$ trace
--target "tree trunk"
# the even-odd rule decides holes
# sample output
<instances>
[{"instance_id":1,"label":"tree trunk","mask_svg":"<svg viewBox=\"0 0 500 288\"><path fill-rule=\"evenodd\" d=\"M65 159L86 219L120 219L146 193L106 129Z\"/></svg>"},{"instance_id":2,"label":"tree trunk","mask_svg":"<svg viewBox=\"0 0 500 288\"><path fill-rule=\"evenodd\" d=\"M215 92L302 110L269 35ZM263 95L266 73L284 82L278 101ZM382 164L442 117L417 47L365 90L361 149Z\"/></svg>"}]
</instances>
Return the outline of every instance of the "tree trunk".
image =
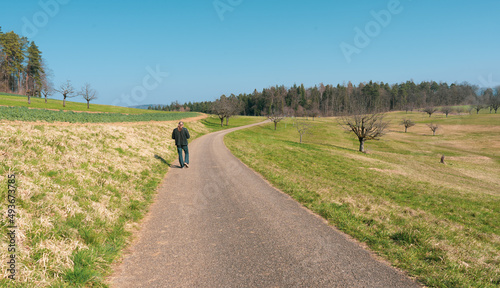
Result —
<instances>
[{"instance_id":1,"label":"tree trunk","mask_svg":"<svg viewBox=\"0 0 500 288\"><path fill-rule=\"evenodd\" d=\"M302 142L302 134L300 134L300 145Z\"/></svg>"},{"instance_id":2,"label":"tree trunk","mask_svg":"<svg viewBox=\"0 0 500 288\"><path fill-rule=\"evenodd\" d=\"M407 126L405 126L405 133L407 133Z\"/></svg>"},{"instance_id":3,"label":"tree trunk","mask_svg":"<svg viewBox=\"0 0 500 288\"><path fill-rule=\"evenodd\" d=\"M435 130L433 130L433 136L435 136Z\"/></svg>"},{"instance_id":4,"label":"tree trunk","mask_svg":"<svg viewBox=\"0 0 500 288\"><path fill-rule=\"evenodd\" d=\"M226 126L228 126L229 117L226 117Z\"/></svg>"},{"instance_id":5,"label":"tree trunk","mask_svg":"<svg viewBox=\"0 0 500 288\"><path fill-rule=\"evenodd\" d=\"M47 95L45 95L45 103L47 103Z\"/></svg>"},{"instance_id":6,"label":"tree trunk","mask_svg":"<svg viewBox=\"0 0 500 288\"><path fill-rule=\"evenodd\" d=\"M28 104L31 104L31 97L32 96L28 95Z\"/></svg>"},{"instance_id":7,"label":"tree trunk","mask_svg":"<svg viewBox=\"0 0 500 288\"><path fill-rule=\"evenodd\" d=\"M65 107L66 97L64 97L63 100L63 107Z\"/></svg>"},{"instance_id":8,"label":"tree trunk","mask_svg":"<svg viewBox=\"0 0 500 288\"><path fill-rule=\"evenodd\" d=\"M220 118L221 122L221 127L223 127L223 122L224 118Z\"/></svg>"},{"instance_id":9,"label":"tree trunk","mask_svg":"<svg viewBox=\"0 0 500 288\"><path fill-rule=\"evenodd\" d=\"M274 122L274 127L276 131L277 129L277 122Z\"/></svg>"},{"instance_id":10,"label":"tree trunk","mask_svg":"<svg viewBox=\"0 0 500 288\"><path fill-rule=\"evenodd\" d=\"M91 109L89 107L89 101L87 101L87 109Z\"/></svg>"},{"instance_id":11,"label":"tree trunk","mask_svg":"<svg viewBox=\"0 0 500 288\"><path fill-rule=\"evenodd\" d=\"M363 138L361 139L359 139L360 145L359 151L364 153L365 152L364 149L364 145L365 139Z\"/></svg>"}]
</instances>

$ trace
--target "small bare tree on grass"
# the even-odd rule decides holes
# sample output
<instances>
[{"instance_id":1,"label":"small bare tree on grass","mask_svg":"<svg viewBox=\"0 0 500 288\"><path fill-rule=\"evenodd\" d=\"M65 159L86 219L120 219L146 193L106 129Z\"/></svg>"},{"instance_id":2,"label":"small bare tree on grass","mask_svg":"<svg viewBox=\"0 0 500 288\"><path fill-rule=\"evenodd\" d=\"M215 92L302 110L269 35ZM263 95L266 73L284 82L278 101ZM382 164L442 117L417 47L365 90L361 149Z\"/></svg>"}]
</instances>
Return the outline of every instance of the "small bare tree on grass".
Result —
<instances>
[{"instance_id":1,"label":"small bare tree on grass","mask_svg":"<svg viewBox=\"0 0 500 288\"><path fill-rule=\"evenodd\" d=\"M433 107L427 107L423 109L423 112L427 113L429 116L430 118L431 116L431 115L437 111L437 108Z\"/></svg>"},{"instance_id":2,"label":"small bare tree on grass","mask_svg":"<svg viewBox=\"0 0 500 288\"><path fill-rule=\"evenodd\" d=\"M294 125L299 133L300 137L300 143L302 143L302 139L303 135L307 134L312 126L309 122L303 119L301 119L295 118Z\"/></svg>"},{"instance_id":3,"label":"small bare tree on grass","mask_svg":"<svg viewBox=\"0 0 500 288\"><path fill-rule=\"evenodd\" d=\"M220 99L217 99L212 105L211 110L212 108L212 114L213 112L216 116L217 115L221 122L221 127L223 127L223 123L224 119L225 118L227 113L226 108L224 104Z\"/></svg>"},{"instance_id":4,"label":"small bare tree on grass","mask_svg":"<svg viewBox=\"0 0 500 288\"><path fill-rule=\"evenodd\" d=\"M48 96L52 96L55 91L54 84L52 80L54 76L53 71L49 68L44 60L42 60L42 64L44 72L46 72L41 75L41 94L44 96L46 104L48 101Z\"/></svg>"},{"instance_id":5,"label":"small bare tree on grass","mask_svg":"<svg viewBox=\"0 0 500 288\"><path fill-rule=\"evenodd\" d=\"M407 129L416 125L415 124L411 119L408 119L404 118L401 123L403 126L404 124L405 129L405 133L407 133Z\"/></svg>"},{"instance_id":6,"label":"small bare tree on grass","mask_svg":"<svg viewBox=\"0 0 500 288\"><path fill-rule=\"evenodd\" d=\"M441 112L445 114L446 116L447 117L449 116L447 115L451 113L455 111L454 110L452 107L446 106L441 108Z\"/></svg>"},{"instance_id":7,"label":"small bare tree on grass","mask_svg":"<svg viewBox=\"0 0 500 288\"><path fill-rule=\"evenodd\" d=\"M43 95L45 99L45 103L47 103L48 99L48 95L49 96L53 94L54 90L52 87L48 86L43 86L41 92L42 96Z\"/></svg>"},{"instance_id":8,"label":"small bare tree on grass","mask_svg":"<svg viewBox=\"0 0 500 288\"><path fill-rule=\"evenodd\" d=\"M62 94L63 96L63 107L65 107L66 102L66 98L70 98L75 97L74 92L75 94L74 88L72 85L70 80L67 80L67 82L61 85L56 91Z\"/></svg>"},{"instance_id":9,"label":"small bare tree on grass","mask_svg":"<svg viewBox=\"0 0 500 288\"><path fill-rule=\"evenodd\" d=\"M440 127L436 124L432 123L426 125L431 129L432 133L433 131L433 136L435 136L436 130Z\"/></svg>"},{"instance_id":10,"label":"small bare tree on grass","mask_svg":"<svg viewBox=\"0 0 500 288\"><path fill-rule=\"evenodd\" d=\"M229 118L233 116L238 114L241 110L241 106L237 98L233 94L229 97L223 95L212 104L212 112L218 116L221 121L221 127L223 127L223 123L224 117L226 120L226 126L228 126Z\"/></svg>"},{"instance_id":11,"label":"small bare tree on grass","mask_svg":"<svg viewBox=\"0 0 500 288\"><path fill-rule=\"evenodd\" d=\"M500 106L500 86L496 87L497 94L490 98L490 104L489 102L490 108L490 109L494 110L496 115L498 109Z\"/></svg>"},{"instance_id":12,"label":"small bare tree on grass","mask_svg":"<svg viewBox=\"0 0 500 288\"><path fill-rule=\"evenodd\" d=\"M484 109L485 107L486 109L485 105L481 104L477 104L473 106L473 110L474 109L476 110L476 114L478 114L480 110Z\"/></svg>"},{"instance_id":13,"label":"small bare tree on grass","mask_svg":"<svg viewBox=\"0 0 500 288\"><path fill-rule=\"evenodd\" d=\"M389 123L385 121L383 113L372 113L370 114L358 114L349 116L345 116L341 117L340 121L340 125L347 131L354 133L358 139L360 143L359 152L365 152L364 147L365 141L370 140L377 140L384 135Z\"/></svg>"},{"instance_id":14,"label":"small bare tree on grass","mask_svg":"<svg viewBox=\"0 0 500 288\"><path fill-rule=\"evenodd\" d=\"M272 121L274 124L274 130L277 130L277 125L280 121L284 119L284 115L283 114L273 113L267 117L269 118L268 119Z\"/></svg>"},{"instance_id":15,"label":"small bare tree on grass","mask_svg":"<svg viewBox=\"0 0 500 288\"><path fill-rule=\"evenodd\" d=\"M91 88L91 86L89 83L85 83L81 90L78 94L84 98L87 102L87 109L90 109L89 104L90 101L97 99L97 91Z\"/></svg>"}]
</instances>

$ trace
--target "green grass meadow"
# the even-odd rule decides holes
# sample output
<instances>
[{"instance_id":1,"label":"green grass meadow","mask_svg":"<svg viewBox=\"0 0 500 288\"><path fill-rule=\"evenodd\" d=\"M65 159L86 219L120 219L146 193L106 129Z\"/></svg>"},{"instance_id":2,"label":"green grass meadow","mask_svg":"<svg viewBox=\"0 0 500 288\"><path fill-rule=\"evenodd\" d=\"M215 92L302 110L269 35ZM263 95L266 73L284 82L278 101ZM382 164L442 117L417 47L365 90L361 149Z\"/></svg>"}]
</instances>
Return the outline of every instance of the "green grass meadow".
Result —
<instances>
[{"instance_id":1,"label":"green grass meadow","mask_svg":"<svg viewBox=\"0 0 500 288\"><path fill-rule=\"evenodd\" d=\"M73 102L71 100L76 98L68 98L66 102L66 107L63 107L63 101L55 99L49 98L46 104L45 102L45 98L41 98L31 97L31 104L28 104L27 96L23 96L0 93L0 106L25 107L43 109L48 109L70 111L100 112L109 113L137 114L156 113L165 113L162 111L150 110L131 108L117 106L103 105L90 103L90 109L87 109L87 103Z\"/></svg>"},{"instance_id":2,"label":"green grass meadow","mask_svg":"<svg viewBox=\"0 0 500 288\"><path fill-rule=\"evenodd\" d=\"M201 123L208 128L212 132L239 127L246 125L257 123L264 121L268 118L265 117L245 116L234 116L229 119L228 125L226 125L226 120L224 120L222 128L220 120L217 116L211 115L206 118L201 120Z\"/></svg>"},{"instance_id":3,"label":"green grass meadow","mask_svg":"<svg viewBox=\"0 0 500 288\"><path fill-rule=\"evenodd\" d=\"M340 127L335 118L317 118L309 121L313 126L303 138L303 144L299 144L299 135L291 119L286 119L279 123L276 132L273 123L234 132L226 136L225 142L232 152L250 167L262 175L278 188L289 194L308 208L324 217L333 225L367 245L374 251L424 284L431 287L499 287L500 280L500 115L486 113L455 115L434 114L429 118L427 114L416 112L410 113L396 112L385 115L391 124L387 135L378 141L369 141L365 143L366 154L358 152L359 141ZM405 117L414 120L417 124L404 133L404 127L398 123ZM435 137L426 125L432 121L440 126ZM440 164L440 158L444 154L446 164Z\"/></svg>"},{"instance_id":4,"label":"green grass meadow","mask_svg":"<svg viewBox=\"0 0 500 288\"><path fill-rule=\"evenodd\" d=\"M195 112L168 112L103 105L92 106L88 110L86 104L66 101L66 108L62 108L62 101L58 100L49 99L48 103L44 103L44 99L36 98L32 98L32 103L28 104L25 96L0 95L0 120L15 121L42 122L58 122L81 123L105 123L128 122L167 121L178 120L201 115Z\"/></svg>"}]
</instances>

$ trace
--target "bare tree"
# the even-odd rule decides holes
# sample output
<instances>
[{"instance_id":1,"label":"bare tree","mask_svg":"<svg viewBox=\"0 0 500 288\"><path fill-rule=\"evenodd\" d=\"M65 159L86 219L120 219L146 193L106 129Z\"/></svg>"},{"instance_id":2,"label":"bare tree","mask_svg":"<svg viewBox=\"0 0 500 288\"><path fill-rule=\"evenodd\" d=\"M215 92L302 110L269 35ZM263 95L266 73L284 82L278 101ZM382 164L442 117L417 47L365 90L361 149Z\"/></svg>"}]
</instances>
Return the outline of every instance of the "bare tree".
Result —
<instances>
[{"instance_id":1,"label":"bare tree","mask_svg":"<svg viewBox=\"0 0 500 288\"><path fill-rule=\"evenodd\" d=\"M66 102L66 98L71 98L76 96L75 93L74 87L72 85L70 80L67 80L67 82L62 84L61 85L56 91L62 94L63 96L63 107L65 107Z\"/></svg>"},{"instance_id":2,"label":"bare tree","mask_svg":"<svg viewBox=\"0 0 500 288\"><path fill-rule=\"evenodd\" d=\"M370 140L377 140L384 135L389 123L385 121L383 113L357 113L350 116L345 116L341 117L340 121L340 125L347 131L354 133L358 139L360 143L359 151L364 153L364 145L365 141Z\"/></svg>"},{"instance_id":3,"label":"bare tree","mask_svg":"<svg viewBox=\"0 0 500 288\"><path fill-rule=\"evenodd\" d=\"M411 119L408 119L404 118L401 123L403 126L404 124L405 129L405 133L407 133L407 129L416 125L415 124Z\"/></svg>"},{"instance_id":4,"label":"bare tree","mask_svg":"<svg viewBox=\"0 0 500 288\"><path fill-rule=\"evenodd\" d=\"M93 89L89 83L85 83L78 94L79 95L83 97L87 102L87 109L90 109L89 104L90 101L97 99L97 91Z\"/></svg>"},{"instance_id":5,"label":"bare tree","mask_svg":"<svg viewBox=\"0 0 500 288\"><path fill-rule=\"evenodd\" d=\"M310 109L308 114L312 117L312 118L314 122L314 118L319 116L320 115L320 111L319 108L315 107L314 107ZM315 106L317 106L316 104Z\"/></svg>"},{"instance_id":6,"label":"bare tree","mask_svg":"<svg viewBox=\"0 0 500 288\"><path fill-rule=\"evenodd\" d=\"M241 109L241 106L238 100L235 95L231 94L229 98L228 96L223 103L226 106L224 110L225 110L226 114L225 113L226 122L226 126L228 126L229 118L240 113Z\"/></svg>"},{"instance_id":7,"label":"bare tree","mask_svg":"<svg viewBox=\"0 0 500 288\"><path fill-rule=\"evenodd\" d=\"M275 112L274 112L270 114L272 115L268 115L268 119L272 121L274 124L274 129L277 130L277 125L280 121L284 119L285 116L283 114Z\"/></svg>"},{"instance_id":8,"label":"bare tree","mask_svg":"<svg viewBox=\"0 0 500 288\"><path fill-rule=\"evenodd\" d=\"M41 76L41 83L42 85L40 93L43 95L45 99L45 103L47 103L47 98L52 95L55 91L54 84L52 80L52 79L54 75L52 69L49 68L44 59L42 59L42 65L44 72Z\"/></svg>"},{"instance_id":9,"label":"bare tree","mask_svg":"<svg viewBox=\"0 0 500 288\"><path fill-rule=\"evenodd\" d=\"M497 94L497 95L491 98L490 101L490 109L494 110L496 115L498 109L500 106L500 95ZM500 92L498 92L496 93L500 93Z\"/></svg>"},{"instance_id":10,"label":"bare tree","mask_svg":"<svg viewBox=\"0 0 500 288\"><path fill-rule=\"evenodd\" d=\"M485 107L486 109L485 105L481 104L477 104L473 106L473 110L474 109L476 110L476 114L478 114L480 110L484 109Z\"/></svg>"},{"instance_id":11,"label":"bare tree","mask_svg":"<svg viewBox=\"0 0 500 288\"><path fill-rule=\"evenodd\" d=\"M428 114L430 118L431 116L431 115L437 111L437 108L430 106L425 108L424 107L423 112L424 112Z\"/></svg>"},{"instance_id":12,"label":"bare tree","mask_svg":"<svg viewBox=\"0 0 500 288\"><path fill-rule=\"evenodd\" d=\"M438 125L431 122L432 123L426 125L431 129L432 133L433 131L433 136L435 136L436 131L439 127Z\"/></svg>"},{"instance_id":13,"label":"bare tree","mask_svg":"<svg viewBox=\"0 0 500 288\"><path fill-rule=\"evenodd\" d=\"M221 99L218 99L214 102L213 103L211 109L213 114L217 115L221 122L221 127L223 127L223 121L226 116L225 106Z\"/></svg>"},{"instance_id":14,"label":"bare tree","mask_svg":"<svg viewBox=\"0 0 500 288\"><path fill-rule=\"evenodd\" d=\"M45 99L45 103L47 103L47 98L54 93L54 89L51 83L50 84L46 83L48 84L42 84L42 88L41 93L44 97Z\"/></svg>"},{"instance_id":15,"label":"bare tree","mask_svg":"<svg viewBox=\"0 0 500 288\"><path fill-rule=\"evenodd\" d=\"M452 108L454 107L446 106L441 108L441 112L445 114L446 116L447 117L448 117L448 113L449 114L455 111L456 110Z\"/></svg>"},{"instance_id":16,"label":"bare tree","mask_svg":"<svg viewBox=\"0 0 500 288\"><path fill-rule=\"evenodd\" d=\"M301 119L295 118L294 125L296 128L300 136L300 143L302 143L302 139L303 135L307 134L312 126L309 122L303 119Z\"/></svg>"},{"instance_id":17,"label":"bare tree","mask_svg":"<svg viewBox=\"0 0 500 288\"><path fill-rule=\"evenodd\" d=\"M495 87L496 93L490 100L490 106L495 112L496 115L498 109L500 106L500 86Z\"/></svg>"}]
</instances>

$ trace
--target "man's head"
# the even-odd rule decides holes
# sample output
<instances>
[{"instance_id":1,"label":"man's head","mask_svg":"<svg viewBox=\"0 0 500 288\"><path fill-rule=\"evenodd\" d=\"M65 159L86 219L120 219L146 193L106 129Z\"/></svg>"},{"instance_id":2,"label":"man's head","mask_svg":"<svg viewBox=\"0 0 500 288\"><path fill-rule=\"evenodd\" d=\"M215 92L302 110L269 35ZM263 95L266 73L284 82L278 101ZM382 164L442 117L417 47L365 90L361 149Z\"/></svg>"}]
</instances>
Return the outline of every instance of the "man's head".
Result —
<instances>
[{"instance_id":1,"label":"man's head","mask_svg":"<svg viewBox=\"0 0 500 288\"><path fill-rule=\"evenodd\" d=\"M179 130L183 128L183 123L181 120L178 124L178 128Z\"/></svg>"}]
</instances>

